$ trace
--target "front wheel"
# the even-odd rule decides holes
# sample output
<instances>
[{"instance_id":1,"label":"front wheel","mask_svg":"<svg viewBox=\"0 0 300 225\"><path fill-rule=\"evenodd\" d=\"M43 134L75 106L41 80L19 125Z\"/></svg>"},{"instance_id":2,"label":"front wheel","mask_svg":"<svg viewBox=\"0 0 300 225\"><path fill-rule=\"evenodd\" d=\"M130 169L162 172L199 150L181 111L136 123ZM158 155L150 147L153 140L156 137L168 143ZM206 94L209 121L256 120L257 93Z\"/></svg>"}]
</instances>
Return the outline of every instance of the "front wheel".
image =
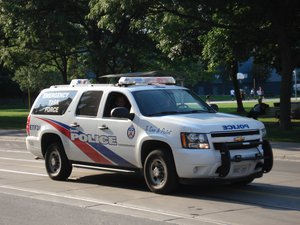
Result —
<instances>
[{"instance_id":1,"label":"front wheel","mask_svg":"<svg viewBox=\"0 0 300 225\"><path fill-rule=\"evenodd\" d=\"M55 143L50 145L47 149L45 157L45 166L48 174L51 179L56 180L66 180L70 175L72 171L72 166L69 161L63 149L62 145L58 143Z\"/></svg>"},{"instance_id":2,"label":"front wheel","mask_svg":"<svg viewBox=\"0 0 300 225\"><path fill-rule=\"evenodd\" d=\"M149 189L153 192L161 194L165 194L169 193L173 191L177 188L178 184L178 178L175 167L172 154L170 152L161 150L153 150L147 157L145 161L144 168L144 174L146 183Z\"/></svg>"}]
</instances>

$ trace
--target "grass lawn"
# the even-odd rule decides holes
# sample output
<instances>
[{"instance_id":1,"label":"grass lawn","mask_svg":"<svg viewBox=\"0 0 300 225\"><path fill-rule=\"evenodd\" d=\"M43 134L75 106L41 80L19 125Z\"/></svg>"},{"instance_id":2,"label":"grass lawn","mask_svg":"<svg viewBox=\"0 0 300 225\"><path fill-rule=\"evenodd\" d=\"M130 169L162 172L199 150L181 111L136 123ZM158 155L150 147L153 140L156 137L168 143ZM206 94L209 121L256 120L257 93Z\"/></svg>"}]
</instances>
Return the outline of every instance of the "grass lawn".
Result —
<instances>
[{"instance_id":1,"label":"grass lawn","mask_svg":"<svg viewBox=\"0 0 300 225\"><path fill-rule=\"evenodd\" d=\"M259 118L265 125L267 129L267 136L269 140L273 141L296 142L300 143L300 120L292 120L293 125L293 129L288 131L283 131L279 129L278 123L278 119L274 117L275 118ZM6 108L0 105L0 129L25 129L28 112L28 109L22 108ZM232 103L218 103L220 113L221 112L233 114L236 114L236 102ZM257 102L244 102L243 104L246 111L248 112ZM273 106L273 102L265 100L267 101L263 101L268 104L272 107ZM246 113L241 113L238 115L246 116Z\"/></svg>"},{"instance_id":2,"label":"grass lawn","mask_svg":"<svg viewBox=\"0 0 300 225\"><path fill-rule=\"evenodd\" d=\"M26 128L26 124L28 113L28 109L0 109L0 129L24 129Z\"/></svg>"}]
</instances>

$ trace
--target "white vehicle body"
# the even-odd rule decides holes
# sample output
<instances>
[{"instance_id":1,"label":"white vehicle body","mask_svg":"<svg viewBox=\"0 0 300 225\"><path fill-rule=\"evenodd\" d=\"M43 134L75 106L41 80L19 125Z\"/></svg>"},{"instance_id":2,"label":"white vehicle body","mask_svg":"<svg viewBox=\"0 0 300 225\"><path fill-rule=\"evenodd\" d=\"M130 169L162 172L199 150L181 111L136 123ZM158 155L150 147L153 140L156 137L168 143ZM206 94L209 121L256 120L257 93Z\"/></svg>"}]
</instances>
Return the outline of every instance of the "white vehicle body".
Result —
<instances>
[{"instance_id":1,"label":"white vehicle body","mask_svg":"<svg viewBox=\"0 0 300 225\"><path fill-rule=\"evenodd\" d=\"M251 182L254 178L261 177L264 172L269 172L272 167L272 151L270 145L263 138L265 131L264 125L259 121L243 117L216 112L203 102L198 103L197 97L190 97L188 89L173 85L106 85L77 84L71 85L54 86L42 91L34 104L28 117L26 145L28 150L35 156L46 159L47 172L52 179L66 179L71 173L71 165L76 164L144 171L148 186L153 192L164 193L170 192L179 181L200 180L214 180ZM123 116L125 107L119 107L114 111L122 115L111 116L112 110L107 114L109 103L116 94L125 96L130 106L128 113ZM164 97L170 95L176 100L177 111L157 111L168 104L157 106ZM68 169L65 175L61 175L64 170L65 163ZM187 100L180 99L187 93ZM62 162L56 163L56 159L60 161L62 157ZM51 153L47 154L51 149L55 149ZM93 102L89 107L89 101Z\"/></svg>"}]
</instances>

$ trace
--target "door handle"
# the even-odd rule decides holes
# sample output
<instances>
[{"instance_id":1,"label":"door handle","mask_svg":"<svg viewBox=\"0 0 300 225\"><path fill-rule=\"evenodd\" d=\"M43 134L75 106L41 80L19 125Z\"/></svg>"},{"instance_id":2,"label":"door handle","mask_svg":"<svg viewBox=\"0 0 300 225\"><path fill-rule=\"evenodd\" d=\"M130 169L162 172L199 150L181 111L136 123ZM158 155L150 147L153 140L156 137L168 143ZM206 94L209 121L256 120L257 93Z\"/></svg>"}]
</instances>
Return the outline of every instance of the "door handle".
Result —
<instances>
[{"instance_id":1,"label":"door handle","mask_svg":"<svg viewBox=\"0 0 300 225\"><path fill-rule=\"evenodd\" d=\"M109 128L104 124L105 125L103 125L99 127L97 127L101 130L105 130Z\"/></svg>"},{"instance_id":2,"label":"door handle","mask_svg":"<svg viewBox=\"0 0 300 225\"><path fill-rule=\"evenodd\" d=\"M75 123L71 123L70 126L74 128L76 128L80 126L77 122L73 122Z\"/></svg>"}]
</instances>

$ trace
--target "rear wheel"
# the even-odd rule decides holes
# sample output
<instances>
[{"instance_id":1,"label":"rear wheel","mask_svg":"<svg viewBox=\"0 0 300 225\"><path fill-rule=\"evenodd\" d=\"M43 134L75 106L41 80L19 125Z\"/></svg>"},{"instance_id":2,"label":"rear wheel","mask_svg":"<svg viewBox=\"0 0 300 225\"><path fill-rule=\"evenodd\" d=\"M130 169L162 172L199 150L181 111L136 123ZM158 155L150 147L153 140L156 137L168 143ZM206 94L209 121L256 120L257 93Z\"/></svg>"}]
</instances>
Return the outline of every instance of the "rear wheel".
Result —
<instances>
[{"instance_id":1,"label":"rear wheel","mask_svg":"<svg viewBox=\"0 0 300 225\"><path fill-rule=\"evenodd\" d=\"M72 171L72 166L67 157L65 153L62 145L58 143L55 143L50 145L47 149L45 157L45 166L48 174L51 179L56 180L66 180L70 175Z\"/></svg>"},{"instance_id":2,"label":"rear wheel","mask_svg":"<svg viewBox=\"0 0 300 225\"><path fill-rule=\"evenodd\" d=\"M151 191L156 193L165 194L169 193L175 190L178 186L178 178L175 167L172 154L165 150L153 150L147 157L145 161L144 168L144 172L145 180L147 185Z\"/></svg>"}]
</instances>

